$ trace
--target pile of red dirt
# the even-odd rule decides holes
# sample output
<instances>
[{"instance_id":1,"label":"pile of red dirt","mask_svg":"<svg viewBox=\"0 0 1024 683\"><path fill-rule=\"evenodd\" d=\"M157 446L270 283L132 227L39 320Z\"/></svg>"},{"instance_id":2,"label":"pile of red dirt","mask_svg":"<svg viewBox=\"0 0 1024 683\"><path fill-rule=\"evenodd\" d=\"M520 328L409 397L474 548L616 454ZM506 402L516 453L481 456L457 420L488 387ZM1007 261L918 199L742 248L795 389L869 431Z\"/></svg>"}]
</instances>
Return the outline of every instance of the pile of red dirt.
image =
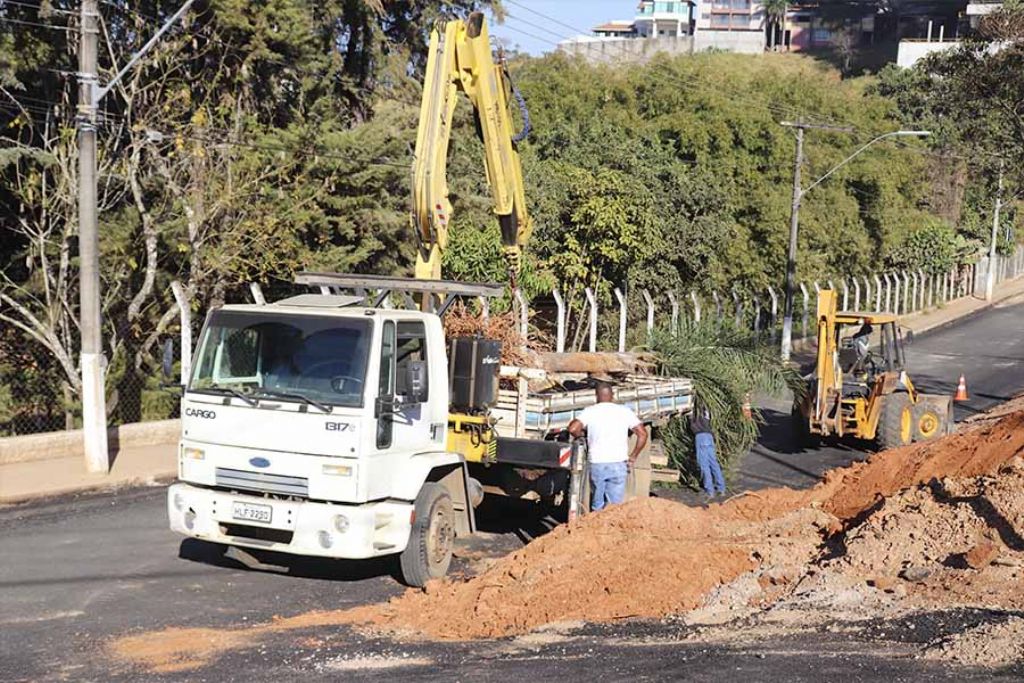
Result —
<instances>
[{"instance_id":1,"label":"pile of red dirt","mask_svg":"<svg viewBox=\"0 0 1024 683\"><path fill-rule=\"evenodd\" d=\"M687 611L699 605L707 591L757 567L757 556L772 553L807 557L816 549L829 525L827 514L806 510L800 524L788 524L766 534L766 524L718 519L714 511L693 508L651 497L620 506L560 528L495 563L482 574L466 582L436 582L423 591L410 591L387 605L357 609L353 617L393 630L418 632L441 639L483 638L525 632L549 622L573 620L604 621L630 617L655 617Z\"/></svg>"},{"instance_id":2,"label":"pile of red dirt","mask_svg":"<svg viewBox=\"0 0 1024 683\"><path fill-rule=\"evenodd\" d=\"M938 440L883 452L862 463L828 472L823 481L811 491L811 500L820 501L827 510L844 519L855 517L883 499L906 487L925 483L936 478L971 477L991 472L1024 449L1024 410L986 423L982 423Z\"/></svg>"},{"instance_id":3,"label":"pile of red dirt","mask_svg":"<svg viewBox=\"0 0 1024 683\"><path fill-rule=\"evenodd\" d=\"M603 621L634 617L656 618L701 609L711 615L724 608L730 617L734 608L793 607L798 621L816 614L835 618L840 608L895 600L905 607L988 606L1024 609L1024 459L1024 419L1024 407L980 420L939 441L879 453L863 463L831 472L811 490L772 489L749 494L702 510L659 499L637 500L564 526L501 559L472 579L434 582L424 591L411 590L387 604L345 610L313 612L235 628L166 629L121 637L108 644L108 651L118 659L157 671L177 671L197 668L224 652L274 634L316 626L359 624L392 632L444 639L473 639L524 633L548 623L576 620ZM932 656L962 662L996 661L985 640L992 634L984 629L963 639L933 644ZM995 629L1008 638L1021 632L1019 620Z\"/></svg>"},{"instance_id":4,"label":"pile of red dirt","mask_svg":"<svg viewBox=\"0 0 1024 683\"><path fill-rule=\"evenodd\" d=\"M391 631L414 632L442 639L464 639L519 634L549 622L568 620L604 621L629 617L657 617L685 612L702 604L710 591L754 569L766 576L792 577L819 557L824 539L855 523L894 493L938 478L975 476L992 472L1024 450L1024 412L1017 412L934 442L881 452L863 463L830 472L819 485L807 491L777 489L762 491L705 509L696 509L658 499L637 500L560 528L490 566L486 571L470 580L438 582L421 591L411 590L388 604L355 609L352 619Z\"/></svg>"}]
</instances>

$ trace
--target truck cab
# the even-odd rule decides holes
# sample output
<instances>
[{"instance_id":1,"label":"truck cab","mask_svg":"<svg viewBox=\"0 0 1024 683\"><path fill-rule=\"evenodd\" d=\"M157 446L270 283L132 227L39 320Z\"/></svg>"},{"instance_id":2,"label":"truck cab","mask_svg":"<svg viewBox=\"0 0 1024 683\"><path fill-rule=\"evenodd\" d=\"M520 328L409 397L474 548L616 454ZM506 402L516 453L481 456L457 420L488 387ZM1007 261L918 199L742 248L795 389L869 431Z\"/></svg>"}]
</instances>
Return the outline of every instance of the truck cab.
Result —
<instances>
[{"instance_id":1,"label":"truck cab","mask_svg":"<svg viewBox=\"0 0 1024 683\"><path fill-rule=\"evenodd\" d=\"M356 559L399 554L406 581L416 586L447 572L454 537L475 530L465 458L446 449L448 413L448 372L442 327L438 316L417 311L363 307L359 297L307 294L269 305L229 305L210 312L201 334L195 361L181 402L182 434L179 450L179 480L168 489L170 528L185 535L218 543L304 555Z\"/></svg>"}]
</instances>

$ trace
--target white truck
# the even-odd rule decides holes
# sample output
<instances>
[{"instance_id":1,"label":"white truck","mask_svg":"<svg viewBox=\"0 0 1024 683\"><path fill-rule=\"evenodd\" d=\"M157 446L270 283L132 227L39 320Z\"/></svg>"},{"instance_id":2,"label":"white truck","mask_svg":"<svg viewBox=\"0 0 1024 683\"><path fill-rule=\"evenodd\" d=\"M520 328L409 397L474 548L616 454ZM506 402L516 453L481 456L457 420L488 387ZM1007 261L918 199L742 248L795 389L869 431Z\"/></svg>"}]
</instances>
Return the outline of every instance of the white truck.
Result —
<instances>
[{"instance_id":1,"label":"white truck","mask_svg":"<svg viewBox=\"0 0 1024 683\"><path fill-rule=\"evenodd\" d=\"M170 486L166 500L171 529L184 535L226 545L312 556L353 559L398 555L404 581L416 587L447 572L455 538L475 531L474 507L487 492L564 498L569 486L569 445L552 440L593 397L592 389L530 394L523 381L512 381L512 388L497 392L498 358L483 354L450 365L448 355L457 347L446 342L440 316L456 296L494 296L501 286L354 276L327 275L298 278L328 293L304 294L266 305L227 305L209 313L201 333L196 358L182 398L178 481ZM689 408L690 386L687 380L644 378L618 386L619 399L633 406L645 421L655 424ZM434 313L387 307L396 293L413 308L412 294L443 294L443 302Z\"/></svg>"}]
</instances>

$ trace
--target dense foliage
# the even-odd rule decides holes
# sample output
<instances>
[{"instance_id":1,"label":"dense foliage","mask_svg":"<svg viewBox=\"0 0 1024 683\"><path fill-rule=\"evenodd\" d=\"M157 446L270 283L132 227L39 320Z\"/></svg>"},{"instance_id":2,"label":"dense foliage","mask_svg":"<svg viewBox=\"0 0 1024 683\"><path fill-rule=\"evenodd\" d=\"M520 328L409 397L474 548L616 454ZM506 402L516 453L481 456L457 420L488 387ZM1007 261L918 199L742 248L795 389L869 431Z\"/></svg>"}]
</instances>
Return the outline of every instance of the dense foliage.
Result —
<instances>
[{"instance_id":1,"label":"dense foliage","mask_svg":"<svg viewBox=\"0 0 1024 683\"><path fill-rule=\"evenodd\" d=\"M591 65L559 55L513 58L509 69L528 102L535 131L520 147L536 229L521 284L532 295L558 285L580 321L586 286L610 304L612 287L646 288L660 296L670 290L761 290L782 280L792 181L793 135L779 120L801 118L853 127L852 132L808 132L804 186L878 133L920 121L941 133L930 151L918 143L877 145L805 196L801 219L799 276L805 279L876 272L880 265L937 268L969 256L985 242L999 150L1011 150L1014 162L1004 161L1008 199L1020 189L1021 124L1012 104L1022 91L1021 44L1005 37L1015 24L996 26L1010 46L994 54L981 44L914 70L846 80L824 63L793 55L660 57L643 65ZM101 250L111 413L116 422L158 416L173 408L155 380L159 341L176 330L178 312L168 284L181 281L197 314L220 302L244 297L250 280L284 286L299 269L409 274L416 244L409 223L409 173L428 28L437 20L501 4L484 0L345 0L210 1L199 3L104 101L100 132ZM73 423L78 391L75 85L78 2L8 3L0 0L0 410L0 421L20 417L51 428ZM463 101L457 111L448 169L454 209L453 240L443 263L448 277L501 281L504 272L471 110ZM101 73L107 80L179 5L159 0L102 0ZM1018 216L1011 201L1005 215L1007 245Z\"/></svg>"}]
</instances>

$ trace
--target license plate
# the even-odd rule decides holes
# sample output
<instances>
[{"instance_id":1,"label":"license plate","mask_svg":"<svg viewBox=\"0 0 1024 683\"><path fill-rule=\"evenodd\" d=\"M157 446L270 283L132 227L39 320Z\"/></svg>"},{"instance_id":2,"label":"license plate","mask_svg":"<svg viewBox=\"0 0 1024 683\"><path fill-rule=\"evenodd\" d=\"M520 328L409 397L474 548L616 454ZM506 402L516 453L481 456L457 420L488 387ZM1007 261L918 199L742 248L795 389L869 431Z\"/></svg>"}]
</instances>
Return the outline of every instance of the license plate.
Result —
<instances>
[{"instance_id":1,"label":"license plate","mask_svg":"<svg viewBox=\"0 0 1024 683\"><path fill-rule=\"evenodd\" d=\"M246 503L235 501L233 503L232 515L234 519L248 521L253 521L263 523L270 523L272 518L272 506Z\"/></svg>"}]
</instances>

